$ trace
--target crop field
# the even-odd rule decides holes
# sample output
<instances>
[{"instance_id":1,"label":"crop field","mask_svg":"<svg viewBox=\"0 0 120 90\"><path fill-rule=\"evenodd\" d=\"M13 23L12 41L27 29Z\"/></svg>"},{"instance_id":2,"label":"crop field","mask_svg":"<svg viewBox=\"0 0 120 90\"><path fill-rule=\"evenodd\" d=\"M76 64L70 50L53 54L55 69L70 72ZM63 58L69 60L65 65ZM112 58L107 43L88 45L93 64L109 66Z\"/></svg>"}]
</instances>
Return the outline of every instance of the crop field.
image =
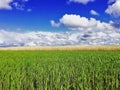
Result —
<instances>
[{"instance_id":1,"label":"crop field","mask_svg":"<svg viewBox=\"0 0 120 90\"><path fill-rule=\"evenodd\" d=\"M42 51L37 50L27 51L21 50L23 51L11 51L7 50L9 51L0 51L0 90L120 90L120 51L81 51L75 50L67 51L69 50L59 51L55 50L49 51Z\"/></svg>"}]
</instances>

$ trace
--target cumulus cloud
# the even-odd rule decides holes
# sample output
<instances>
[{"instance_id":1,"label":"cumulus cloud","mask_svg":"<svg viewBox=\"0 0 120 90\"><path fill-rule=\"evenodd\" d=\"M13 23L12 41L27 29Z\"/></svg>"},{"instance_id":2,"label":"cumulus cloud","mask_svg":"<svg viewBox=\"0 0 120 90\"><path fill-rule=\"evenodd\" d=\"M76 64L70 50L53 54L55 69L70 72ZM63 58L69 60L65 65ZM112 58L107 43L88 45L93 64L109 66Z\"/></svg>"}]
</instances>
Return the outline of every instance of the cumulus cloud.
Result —
<instances>
[{"instance_id":1,"label":"cumulus cloud","mask_svg":"<svg viewBox=\"0 0 120 90\"><path fill-rule=\"evenodd\" d=\"M113 4L108 6L108 7L105 11L106 13L111 15L117 18L118 17L120 17L120 0L116 0L114 4L113 2Z\"/></svg>"},{"instance_id":2,"label":"cumulus cloud","mask_svg":"<svg viewBox=\"0 0 120 90\"><path fill-rule=\"evenodd\" d=\"M13 2L13 0L0 0L0 9L4 9L11 10L12 8L10 5L11 2Z\"/></svg>"},{"instance_id":3,"label":"cumulus cloud","mask_svg":"<svg viewBox=\"0 0 120 90\"><path fill-rule=\"evenodd\" d=\"M55 40L53 39L59 40L60 36L63 41L63 43L60 39L59 44L58 43L55 45L120 45L120 28L118 26L120 23L115 23L112 21L107 22L109 23L105 22L102 22L98 20L94 19L96 18L91 18L81 17L80 15L70 14L67 14L63 15L63 17L59 19L60 26L61 25L63 25L69 29L71 30L68 32L63 33L59 33L59 39L57 35L58 34L54 34L52 35L56 38L52 39Z\"/></svg>"},{"instance_id":4,"label":"cumulus cloud","mask_svg":"<svg viewBox=\"0 0 120 90\"><path fill-rule=\"evenodd\" d=\"M59 21L59 23L63 24L65 26L69 28L67 29L76 30L82 30L80 31L87 30L111 30L115 28L109 23L103 22L102 22L98 20L97 20L94 18L89 18L91 19L84 17L82 17L79 15L72 14L68 15L70 14L65 14Z\"/></svg>"},{"instance_id":5,"label":"cumulus cloud","mask_svg":"<svg viewBox=\"0 0 120 90\"><path fill-rule=\"evenodd\" d=\"M53 27L59 27L60 25L60 23L57 23L53 20L50 21L50 22Z\"/></svg>"},{"instance_id":6,"label":"cumulus cloud","mask_svg":"<svg viewBox=\"0 0 120 90\"><path fill-rule=\"evenodd\" d=\"M21 11L25 10L25 6L26 8L25 4L30 0L22 0L18 2L14 2L12 3L13 7L14 7L18 10L22 10ZM33 10L31 9L27 9L28 12L31 12Z\"/></svg>"},{"instance_id":7,"label":"cumulus cloud","mask_svg":"<svg viewBox=\"0 0 120 90\"><path fill-rule=\"evenodd\" d=\"M73 2L78 3L87 4L88 2L92 2L96 0L69 0L69 2Z\"/></svg>"},{"instance_id":8,"label":"cumulus cloud","mask_svg":"<svg viewBox=\"0 0 120 90\"><path fill-rule=\"evenodd\" d=\"M73 45L120 45L120 31L118 30L103 30L103 31L101 30L97 31L98 30L94 31L96 30L91 31L87 30L81 31L83 32L78 31L60 32L43 32L37 31L39 32L33 32L35 31L21 33L17 32L13 32L4 30L0 30L0 47L4 47L17 46L56 46Z\"/></svg>"},{"instance_id":9,"label":"cumulus cloud","mask_svg":"<svg viewBox=\"0 0 120 90\"><path fill-rule=\"evenodd\" d=\"M18 2L14 2L13 5L17 10L24 10L25 7L24 4L19 4Z\"/></svg>"},{"instance_id":10,"label":"cumulus cloud","mask_svg":"<svg viewBox=\"0 0 120 90\"><path fill-rule=\"evenodd\" d=\"M100 14L94 10L91 10L90 13L92 15L98 16Z\"/></svg>"},{"instance_id":11,"label":"cumulus cloud","mask_svg":"<svg viewBox=\"0 0 120 90\"><path fill-rule=\"evenodd\" d=\"M14 8L16 8L18 10L24 10L25 6L25 2L26 3L30 0L22 0L18 1L10 0L0 0L0 9L3 9L10 10ZM29 9L26 11L31 11Z\"/></svg>"}]
</instances>

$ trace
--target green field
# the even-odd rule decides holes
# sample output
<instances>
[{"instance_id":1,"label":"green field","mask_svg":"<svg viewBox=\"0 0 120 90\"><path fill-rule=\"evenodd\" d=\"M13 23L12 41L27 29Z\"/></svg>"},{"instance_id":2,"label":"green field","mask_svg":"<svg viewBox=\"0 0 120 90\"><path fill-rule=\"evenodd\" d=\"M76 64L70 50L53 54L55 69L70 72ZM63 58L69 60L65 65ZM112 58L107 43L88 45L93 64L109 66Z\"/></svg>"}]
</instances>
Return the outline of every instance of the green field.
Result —
<instances>
[{"instance_id":1,"label":"green field","mask_svg":"<svg viewBox=\"0 0 120 90\"><path fill-rule=\"evenodd\" d=\"M120 51L0 51L0 90L120 90Z\"/></svg>"}]
</instances>

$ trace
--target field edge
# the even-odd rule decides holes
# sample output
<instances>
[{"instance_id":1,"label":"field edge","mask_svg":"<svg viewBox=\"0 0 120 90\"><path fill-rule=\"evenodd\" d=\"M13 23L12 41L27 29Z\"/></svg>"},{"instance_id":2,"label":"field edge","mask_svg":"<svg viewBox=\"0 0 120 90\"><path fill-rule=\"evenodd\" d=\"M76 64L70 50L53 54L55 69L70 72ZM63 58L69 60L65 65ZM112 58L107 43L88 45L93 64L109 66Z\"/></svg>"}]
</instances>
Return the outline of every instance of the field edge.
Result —
<instances>
[{"instance_id":1,"label":"field edge","mask_svg":"<svg viewBox=\"0 0 120 90\"><path fill-rule=\"evenodd\" d=\"M5 47L0 47L0 51L13 50L115 50L120 51L120 45L118 46L33 46L19 47L6 47L4 48Z\"/></svg>"}]
</instances>

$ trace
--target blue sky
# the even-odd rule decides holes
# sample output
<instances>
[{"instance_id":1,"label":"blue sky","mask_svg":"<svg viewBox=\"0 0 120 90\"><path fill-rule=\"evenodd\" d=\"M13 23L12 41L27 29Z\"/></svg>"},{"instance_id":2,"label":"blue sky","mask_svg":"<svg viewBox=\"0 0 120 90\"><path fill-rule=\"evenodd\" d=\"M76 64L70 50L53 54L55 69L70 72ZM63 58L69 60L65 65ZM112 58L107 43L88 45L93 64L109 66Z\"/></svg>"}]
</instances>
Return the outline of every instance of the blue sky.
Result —
<instances>
[{"instance_id":1,"label":"blue sky","mask_svg":"<svg viewBox=\"0 0 120 90\"><path fill-rule=\"evenodd\" d=\"M120 1L118 0L0 0L0 30L2 34L3 32L3 31L7 33L19 33L19 34L35 32L35 34L38 32L53 32L55 36L55 33L62 34L60 33L77 33L75 32L86 34L91 31L91 32L96 33L98 32L106 34L109 36L108 31L110 31L118 35L118 37L115 37L119 40L120 39L119 35L120 17ZM6 38L1 38L1 46L5 44L6 40ZM74 44L77 45L81 45L80 39L79 41L77 37L78 42ZM12 40L14 41L9 40L8 47L10 43L14 43L16 41ZM61 42L60 44L56 44L58 45L62 45L66 42ZM86 39L89 40L86 42L90 42L91 39L90 38ZM102 43L106 44L110 44L103 41L102 42ZM100 38L101 41L104 38ZM29 41L33 43L33 40ZM65 44L65 45L69 45L69 43ZM114 30L114 31L111 30L115 29ZM71 41L69 40L68 40L69 42ZM76 41L74 40L73 40L74 42ZM85 44L83 43L82 43L83 45ZM64 35L67 36L66 34Z\"/></svg>"},{"instance_id":2,"label":"blue sky","mask_svg":"<svg viewBox=\"0 0 120 90\"><path fill-rule=\"evenodd\" d=\"M108 0L97 0L94 2L90 2L86 5L82 4L83 3L78 3L70 2L67 0L29 0L26 2L22 2L22 0L14 0L14 1L10 3L12 10L5 9L1 9L0 12L0 28L9 29L16 30L14 29L20 28L24 30L45 30L49 31L54 30L63 30L67 29L65 28L60 29L51 27L50 22L52 19L57 21L65 14L75 14L83 16L88 18L92 17L97 19L98 20L107 22L111 20L115 20L115 18L114 18L109 15L105 13L105 9L107 9L108 5ZM23 9L25 10L20 10L14 7L13 4L13 3L17 3L16 2L21 5L24 5ZM101 15L99 16L95 16L90 14L90 10L94 10L98 12ZM27 11L29 9L32 11Z\"/></svg>"}]
</instances>

